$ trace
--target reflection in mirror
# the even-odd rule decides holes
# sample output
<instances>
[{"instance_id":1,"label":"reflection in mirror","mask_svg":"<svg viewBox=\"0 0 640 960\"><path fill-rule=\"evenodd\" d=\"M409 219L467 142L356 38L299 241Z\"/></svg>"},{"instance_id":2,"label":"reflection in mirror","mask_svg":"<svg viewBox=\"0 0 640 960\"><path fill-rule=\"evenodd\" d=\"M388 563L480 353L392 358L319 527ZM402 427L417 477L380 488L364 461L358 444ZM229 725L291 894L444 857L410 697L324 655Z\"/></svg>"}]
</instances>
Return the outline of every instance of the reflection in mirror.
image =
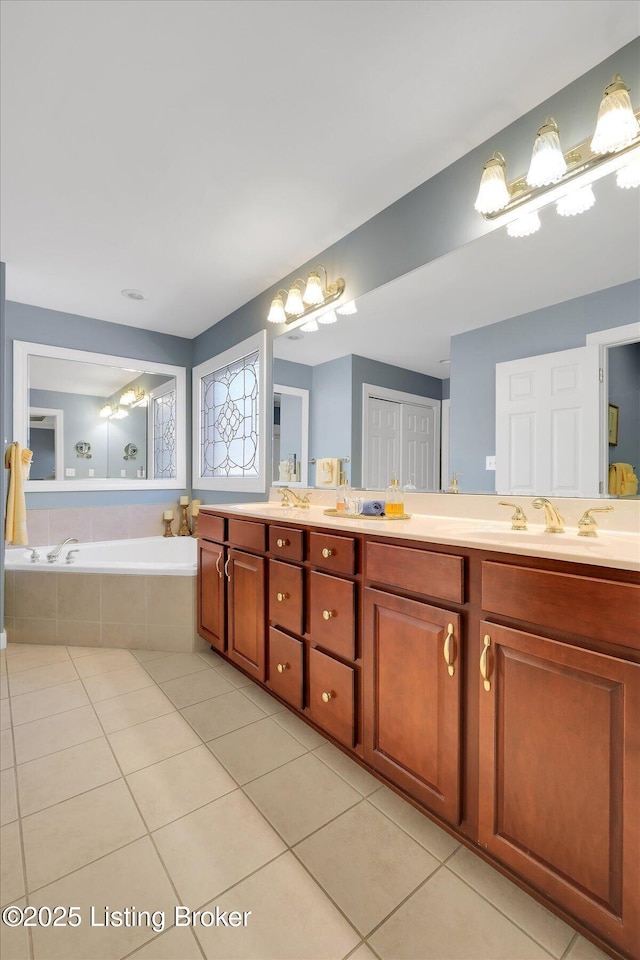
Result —
<instances>
[{"instance_id":1,"label":"reflection in mirror","mask_svg":"<svg viewBox=\"0 0 640 960\"><path fill-rule=\"evenodd\" d=\"M184 425L179 428L180 418L184 419L184 368L86 353L79 351L14 341L14 413L16 438L35 452L27 489L40 490L116 488L120 486L184 486L184 469L179 460L179 447L184 458Z\"/></svg>"},{"instance_id":2,"label":"reflection in mirror","mask_svg":"<svg viewBox=\"0 0 640 960\"><path fill-rule=\"evenodd\" d=\"M552 208L541 211L542 229L530 238L513 239L502 228L357 299L358 314L308 334L290 326L273 342L275 378L281 383L312 381L310 416L311 456L343 456L350 446L354 486L367 481L362 400L357 396L363 382L442 400L441 462L449 464L438 485L447 490L451 471L457 471L461 493L509 492L512 486L497 487L496 476L506 462L496 463L496 396L496 365L586 348L588 335L637 322L640 296L640 227L636 196L618 188L613 179L598 182L596 206L580 217L560 218ZM529 474L521 492L551 496L593 496L606 495L608 463L621 458L598 426L599 412L606 408L608 390L625 390L627 408L640 409L639 384L612 374L601 388L597 381L590 381L590 399L577 398L572 410L563 412L570 444L561 444L548 429L546 445L506 453L518 468L526 468L525 458L549 461L548 480L536 480ZM588 482L579 474L576 451L590 438L591 451ZM330 450L317 451L314 431L330 440ZM630 450L627 462L637 467L640 455ZM416 390L414 377L421 376L429 383ZM531 431L539 440L546 432L538 428ZM563 456L554 460L554 442ZM625 413L625 423L632 423L633 415ZM537 415L528 411L530 426Z\"/></svg>"},{"instance_id":3,"label":"reflection in mirror","mask_svg":"<svg viewBox=\"0 0 640 960\"><path fill-rule=\"evenodd\" d=\"M274 405L272 451L272 475L274 484L307 486L308 480L309 390L274 383Z\"/></svg>"}]
</instances>

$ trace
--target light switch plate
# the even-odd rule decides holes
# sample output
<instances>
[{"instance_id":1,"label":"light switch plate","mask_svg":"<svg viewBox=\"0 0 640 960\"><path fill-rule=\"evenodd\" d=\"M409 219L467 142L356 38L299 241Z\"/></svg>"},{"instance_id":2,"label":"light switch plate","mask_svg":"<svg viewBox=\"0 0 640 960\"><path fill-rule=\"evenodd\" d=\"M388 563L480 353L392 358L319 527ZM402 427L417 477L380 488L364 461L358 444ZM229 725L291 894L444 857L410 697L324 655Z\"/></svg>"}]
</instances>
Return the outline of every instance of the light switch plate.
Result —
<instances>
[{"instance_id":1,"label":"light switch plate","mask_svg":"<svg viewBox=\"0 0 640 960\"><path fill-rule=\"evenodd\" d=\"M486 456L486 471L496 471L496 459L495 455L491 456Z\"/></svg>"}]
</instances>

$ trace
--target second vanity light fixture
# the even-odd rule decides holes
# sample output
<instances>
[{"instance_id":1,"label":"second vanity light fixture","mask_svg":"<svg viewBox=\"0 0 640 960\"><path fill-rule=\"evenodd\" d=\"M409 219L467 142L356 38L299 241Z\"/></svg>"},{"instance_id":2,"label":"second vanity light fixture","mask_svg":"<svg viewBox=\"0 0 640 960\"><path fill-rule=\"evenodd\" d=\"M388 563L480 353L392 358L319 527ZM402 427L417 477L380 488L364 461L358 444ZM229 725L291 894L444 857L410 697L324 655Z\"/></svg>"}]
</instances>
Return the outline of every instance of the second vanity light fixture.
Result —
<instances>
[{"instance_id":1,"label":"second vanity light fixture","mask_svg":"<svg viewBox=\"0 0 640 960\"><path fill-rule=\"evenodd\" d=\"M627 86L618 74L604 91L594 134L567 152L562 150L558 125L553 117L548 117L538 131L533 148L530 166L526 176L507 183L505 157L497 150L484 166L475 208L488 221L519 211L521 215L508 221L507 231L511 237L525 237L537 232L541 225L538 210L552 202L556 202L556 212L562 216L574 216L589 210L596 202L591 183L613 172L617 172L617 185L624 189L640 186L640 111L634 113Z\"/></svg>"},{"instance_id":2,"label":"second vanity light fixture","mask_svg":"<svg viewBox=\"0 0 640 960\"><path fill-rule=\"evenodd\" d=\"M272 301L267 320L272 323L279 324L283 323L290 324L312 314L318 314L301 326L302 331L313 332L318 329L318 323L329 324L337 322L336 309L322 309L337 300L345 291L345 280L340 278L330 283L325 266L320 265L310 272L306 281L297 278L290 286L288 290L279 289ZM357 312L355 304L351 302L337 308L337 312L346 315ZM321 270L324 274L324 284L319 271Z\"/></svg>"}]
</instances>

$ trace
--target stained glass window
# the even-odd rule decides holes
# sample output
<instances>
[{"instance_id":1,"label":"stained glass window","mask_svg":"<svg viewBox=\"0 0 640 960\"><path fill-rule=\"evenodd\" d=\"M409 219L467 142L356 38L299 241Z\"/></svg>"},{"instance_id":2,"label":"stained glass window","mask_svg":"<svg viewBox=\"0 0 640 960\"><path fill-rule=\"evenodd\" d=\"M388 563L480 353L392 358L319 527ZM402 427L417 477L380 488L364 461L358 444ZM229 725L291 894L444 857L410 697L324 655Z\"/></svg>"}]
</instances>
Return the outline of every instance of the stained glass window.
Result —
<instances>
[{"instance_id":1,"label":"stained glass window","mask_svg":"<svg viewBox=\"0 0 640 960\"><path fill-rule=\"evenodd\" d=\"M259 420L258 415L259 385L259 351L255 351L202 377L201 384L200 438L201 476L209 478L259 478Z\"/></svg>"},{"instance_id":2,"label":"stained glass window","mask_svg":"<svg viewBox=\"0 0 640 960\"><path fill-rule=\"evenodd\" d=\"M175 431L176 417L176 392L175 387L162 394L153 397L153 475L155 479L174 479L176 475L176 435Z\"/></svg>"}]
</instances>

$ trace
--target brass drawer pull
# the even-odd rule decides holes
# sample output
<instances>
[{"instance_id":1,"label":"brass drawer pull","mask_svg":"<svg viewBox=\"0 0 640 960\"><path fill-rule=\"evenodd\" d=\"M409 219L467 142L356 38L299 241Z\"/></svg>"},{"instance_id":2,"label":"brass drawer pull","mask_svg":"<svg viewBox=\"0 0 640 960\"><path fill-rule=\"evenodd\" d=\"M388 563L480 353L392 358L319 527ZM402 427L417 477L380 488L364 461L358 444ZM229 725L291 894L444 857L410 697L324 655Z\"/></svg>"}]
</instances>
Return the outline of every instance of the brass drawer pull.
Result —
<instances>
[{"instance_id":1,"label":"brass drawer pull","mask_svg":"<svg viewBox=\"0 0 640 960\"><path fill-rule=\"evenodd\" d=\"M336 611L330 610L323 610L322 615L324 620L327 621L337 616L337 615Z\"/></svg>"},{"instance_id":2,"label":"brass drawer pull","mask_svg":"<svg viewBox=\"0 0 640 960\"><path fill-rule=\"evenodd\" d=\"M325 703L329 703L333 698L334 700L335 694L332 692L326 692L326 691L322 693L322 701Z\"/></svg>"},{"instance_id":3,"label":"brass drawer pull","mask_svg":"<svg viewBox=\"0 0 640 960\"><path fill-rule=\"evenodd\" d=\"M282 602L286 600L288 598L288 594L287 593L277 592L276 597L278 602Z\"/></svg>"},{"instance_id":4,"label":"brass drawer pull","mask_svg":"<svg viewBox=\"0 0 640 960\"><path fill-rule=\"evenodd\" d=\"M447 632L444 644L444 658L447 665L448 675L453 677L455 673L454 661L455 659L455 654L453 650L453 646L454 627L452 623L447 624Z\"/></svg>"},{"instance_id":5,"label":"brass drawer pull","mask_svg":"<svg viewBox=\"0 0 640 960\"><path fill-rule=\"evenodd\" d=\"M221 568L220 567L220 562L222 558L222 554L218 554L216 557L215 564L216 570L220 579L223 575Z\"/></svg>"},{"instance_id":6,"label":"brass drawer pull","mask_svg":"<svg viewBox=\"0 0 640 960\"><path fill-rule=\"evenodd\" d=\"M322 551L322 557L324 558L328 558L334 555L335 551L333 549L329 548L323 548Z\"/></svg>"},{"instance_id":7,"label":"brass drawer pull","mask_svg":"<svg viewBox=\"0 0 640 960\"><path fill-rule=\"evenodd\" d=\"M226 561L224 567L224 571L228 581L230 582L231 580L231 576L229 572L229 567L231 559L229 556Z\"/></svg>"},{"instance_id":8,"label":"brass drawer pull","mask_svg":"<svg viewBox=\"0 0 640 960\"><path fill-rule=\"evenodd\" d=\"M286 539L278 538L276 542L278 547L281 548L289 546L290 542L288 539Z\"/></svg>"},{"instance_id":9,"label":"brass drawer pull","mask_svg":"<svg viewBox=\"0 0 640 960\"><path fill-rule=\"evenodd\" d=\"M283 673L288 669L290 669L290 665L287 663L278 663L277 665L277 669L278 673L282 674Z\"/></svg>"},{"instance_id":10,"label":"brass drawer pull","mask_svg":"<svg viewBox=\"0 0 640 960\"><path fill-rule=\"evenodd\" d=\"M488 661L488 651L491 644L491 639L488 634L484 636L483 642L484 644L480 660L480 671L483 681L484 690L490 693L491 687L491 683L489 678Z\"/></svg>"}]
</instances>

